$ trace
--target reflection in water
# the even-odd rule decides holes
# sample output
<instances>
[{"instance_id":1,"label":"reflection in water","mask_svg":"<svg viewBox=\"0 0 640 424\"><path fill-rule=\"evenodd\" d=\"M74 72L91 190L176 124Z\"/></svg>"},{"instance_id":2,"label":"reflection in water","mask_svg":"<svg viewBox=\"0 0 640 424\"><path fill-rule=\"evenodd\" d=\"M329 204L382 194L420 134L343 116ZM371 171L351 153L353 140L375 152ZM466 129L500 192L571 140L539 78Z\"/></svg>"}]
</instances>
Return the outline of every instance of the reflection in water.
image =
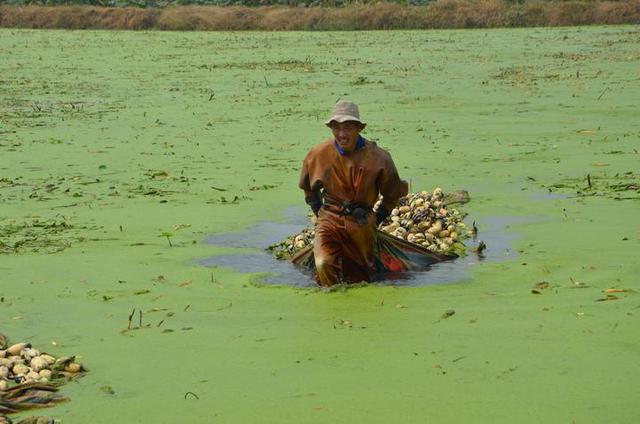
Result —
<instances>
[{"instance_id":1,"label":"reflection in water","mask_svg":"<svg viewBox=\"0 0 640 424\"><path fill-rule=\"evenodd\" d=\"M244 252L218 255L197 261L201 265L211 267L218 266L227 267L241 273L265 273L258 281L264 284L277 284L307 287L315 285L312 276L293 266L290 262L276 259L264 249L272 244L280 241L292 234L300 231L307 223L305 210L296 207L287 209L284 214L285 223L269 222L261 222L242 232L219 234L208 237L204 242L219 246L235 248L250 248L256 251L249 253ZM478 238L484 241L488 246L482 259L472 252L465 257L436 264L423 271L407 272L396 278L375 283L402 286L418 286L459 282L469 278L469 268L481 262L492 262L515 258L518 253L511 250L511 245L518 236L508 228L511 224L515 224L532 221L532 218L512 217L492 217L476 223L479 228ZM477 244L469 239L466 245L471 246Z\"/></svg>"}]
</instances>

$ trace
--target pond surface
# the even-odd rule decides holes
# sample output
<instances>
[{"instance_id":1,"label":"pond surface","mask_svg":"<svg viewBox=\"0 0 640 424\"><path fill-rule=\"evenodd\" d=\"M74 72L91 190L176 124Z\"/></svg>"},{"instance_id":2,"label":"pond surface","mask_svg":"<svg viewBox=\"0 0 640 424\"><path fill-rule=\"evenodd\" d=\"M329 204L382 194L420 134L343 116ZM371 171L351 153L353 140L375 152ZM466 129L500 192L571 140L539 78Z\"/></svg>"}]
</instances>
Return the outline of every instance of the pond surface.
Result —
<instances>
[{"instance_id":1,"label":"pond surface","mask_svg":"<svg viewBox=\"0 0 640 424\"><path fill-rule=\"evenodd\" d=\"M0 254L0 332L57 356L80 355L91 372L60 389L72 401L36 413L67 423L281 423L295 420L310 424L357 422L513 423L638 423L637 383L640 379L638 324L640 305L640 226L637 199L613 200L612 184L637 184L640 33L637 26L430 31L272 32L64 31L0 29L0 241L20 251ZM273 260L263 248L306 225L303 195L295 187L301 161L310 147L330 135L322 122L338 97L357 100L369 124L365 133L391 152L402 176L418 187L467 188L473 198L467 209L488 246L483 263L474 254L395 281L332 294L294 287L312 283L287 263ZM142 329L125 332L132 309L144 312ZM57 253L26 249L33 240L67 248ZM288 285L270 291L244 283L257 280ZM577 195L576 188L586 187L590 174L596 196ZM272 212L294 202L302 206L287 216ZM540 281L551 285L539 295L531 291ZM252 232L229 235L229 225ZM175 233L171 247L162 234ZM422 285L418 290L398 288L403 285ZM536 387L522 397L525 385ZM440 319L450 309L456 315Z\"/></svg>"}]
</instances>

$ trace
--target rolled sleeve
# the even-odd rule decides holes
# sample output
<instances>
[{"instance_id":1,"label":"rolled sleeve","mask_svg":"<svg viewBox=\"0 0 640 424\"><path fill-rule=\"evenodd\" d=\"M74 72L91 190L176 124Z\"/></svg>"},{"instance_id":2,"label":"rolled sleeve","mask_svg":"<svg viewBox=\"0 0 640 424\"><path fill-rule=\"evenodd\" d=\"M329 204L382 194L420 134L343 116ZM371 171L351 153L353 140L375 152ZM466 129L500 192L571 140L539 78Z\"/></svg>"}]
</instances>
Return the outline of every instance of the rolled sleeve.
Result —
<instances>
[{"instance_id":1,"label":"rolled sleeve","mask_svg":"<svg viewBox=\"0 0 640 424\"><path fill-rule=\"evenodd\" d=\"M383 197L383 206L389 210L391 210L397 203L400 198L408 194L408 183L400 178L396 167L390 155L387 152L387 157L384 163L384 166L380 174L379 183L379 189L380 193Z\"/></svg>"},{"instance_id":2,"label":"rolled sleeve","mask_svg":"<svg viewBox=\"0 0 640 424\"><path fill-rule=\"evenodd\" d=\"M316 182L312 186L313 162L313 153L309 152L305 158L302 164L299 182L298 187L303 190L305 194L305 198L316 197L318 196L321 186L320 188Z\"/></svg>"}]
</instances>

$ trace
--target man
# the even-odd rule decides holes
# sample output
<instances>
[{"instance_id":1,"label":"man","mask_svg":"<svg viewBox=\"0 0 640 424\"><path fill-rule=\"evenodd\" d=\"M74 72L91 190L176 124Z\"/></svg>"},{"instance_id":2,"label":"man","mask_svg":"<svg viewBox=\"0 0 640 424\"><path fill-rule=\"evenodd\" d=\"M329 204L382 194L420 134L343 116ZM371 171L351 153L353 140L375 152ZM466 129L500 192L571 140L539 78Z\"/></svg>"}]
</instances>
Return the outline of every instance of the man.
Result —
<instances>
[{"instance_id":1,"label":"man","mask_svg":"<svg viewBox=\"0 0 640 424\"><path fill-rule=\"evenodd\" d=\"M366 124L360 120L358 106L351 102L342 101L334 106L331 116L325 123L333 133L332 138L312 148L304 158L299 185L305 194L305 200L317 217L315 228L314 255L317 274L316 279L321 286L331 286L342 281L347 282L371 281L373 275L377 225L388 216L400 197L405 196L408 191L407 183L399 178L397 170L389 153L360 135ZM372 209L380 193L383 197L382 204L374 215Z\"/></svg>"}]
</instances>

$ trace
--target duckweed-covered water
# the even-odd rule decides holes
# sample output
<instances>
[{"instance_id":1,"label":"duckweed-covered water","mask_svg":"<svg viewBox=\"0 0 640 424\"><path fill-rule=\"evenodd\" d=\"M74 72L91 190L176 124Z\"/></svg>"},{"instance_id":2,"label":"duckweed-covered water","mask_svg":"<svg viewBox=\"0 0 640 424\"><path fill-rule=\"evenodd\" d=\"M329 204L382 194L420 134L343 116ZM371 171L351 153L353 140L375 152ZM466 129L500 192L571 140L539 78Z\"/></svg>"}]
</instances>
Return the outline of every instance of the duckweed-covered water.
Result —
<instances>
[{"instance_id":1,"label":"duckweed-covered water","mask_svg":"<svg viewBox=\"0 0 640 424\"><path fill-rule=\"evenodd\" d=\"M0 330L16 341L26 340L55 355L81 354L90 374L62 388L72 401L44 412L68 423L252 423L386 423L390 422L567 423L636 422L640 417L637 401L640 295L634 291L603 293L606 289L640 290L639 180L640 31L635 26L448 31L392 31L345 33L197 33L0 30ZM250 231L259 222L291 223L285 211L305 207L297 183L299 165L308 148L329 136L322 122L337 98L359 101L369 136L391 151L400 172L416 188L468 189L473 200L463 208L484 232L493 217L513 217L505 233L510 255L473 264L462 274L442 275L443 284L375 285L328 294L299 284L256 284L264 271L246 256L246 267L202 266L208 258L255 253L256 248L206 243L208 237ZM124 331L132 309L143 310L142 327ZM531 291L539 282L548 282L550 288ZM501 251L490 242L487 254Z\"/></svg>"}]
</instances>

